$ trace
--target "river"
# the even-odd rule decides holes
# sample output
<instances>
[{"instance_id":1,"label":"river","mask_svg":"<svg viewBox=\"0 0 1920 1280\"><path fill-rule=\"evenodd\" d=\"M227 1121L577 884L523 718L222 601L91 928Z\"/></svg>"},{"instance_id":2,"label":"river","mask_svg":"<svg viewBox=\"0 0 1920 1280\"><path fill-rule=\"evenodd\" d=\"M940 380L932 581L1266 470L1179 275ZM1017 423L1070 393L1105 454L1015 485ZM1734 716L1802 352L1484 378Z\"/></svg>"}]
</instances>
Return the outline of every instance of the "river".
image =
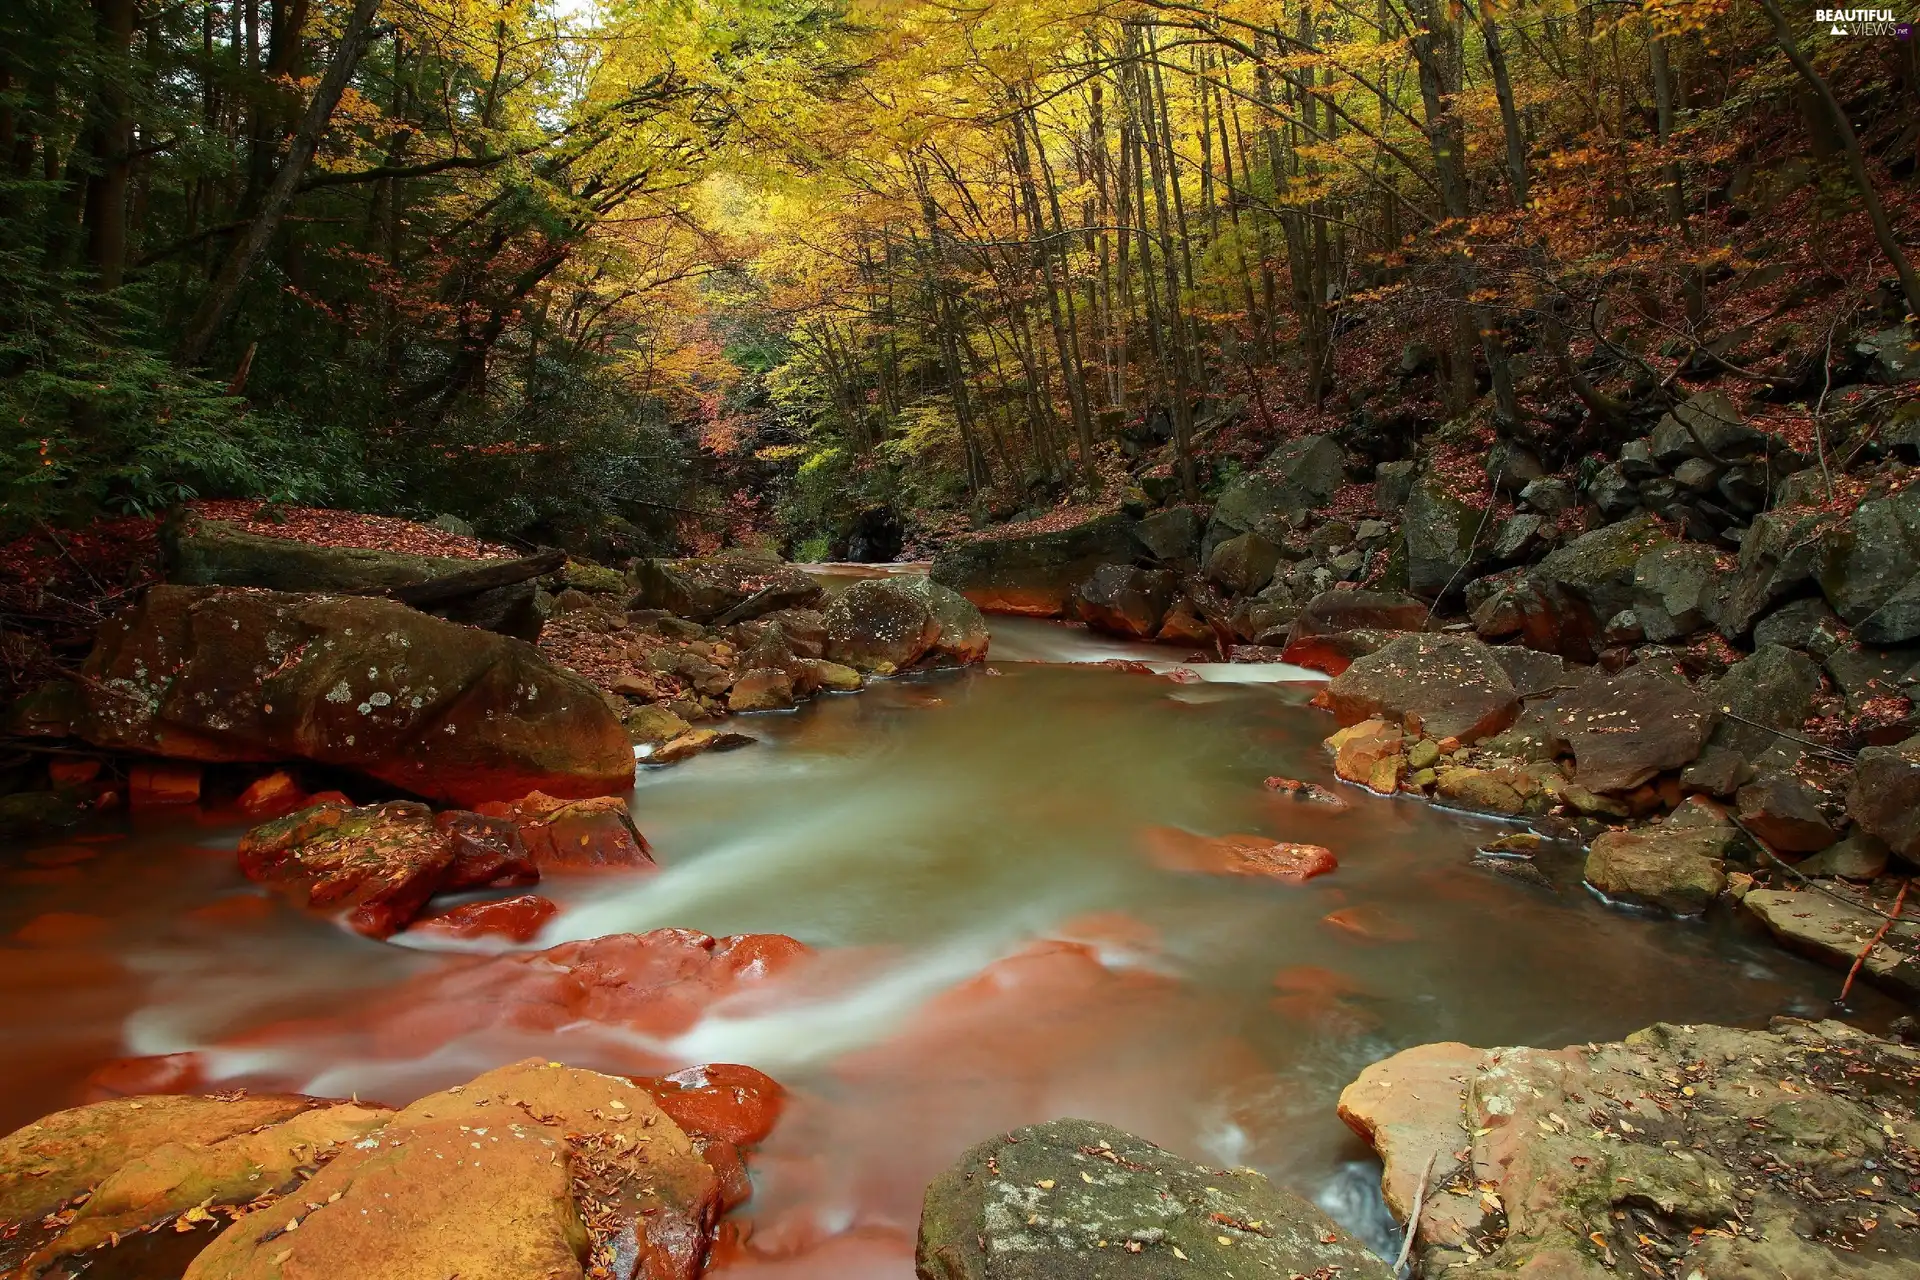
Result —
<instances>
[{"instance_id":1,"label":"river","mask_svg":"<svg viewBox=\"0 0 1920 1280\"><path fill-rule=\"evenodd\" d=\"M1306 704L1316 677L1294 668L1201 667L1187 684L1098 664L1104 658L1178 659L1045 622L996 618L988 669L904 678L741 723L758 745L643 773L631 803L663 869L644 878L549 879L541 888L564 908L537 945L663 927L788 934L821 951L820 975L776 1003L720 1004L665 1038L577 1020L541 1036L420 1033L419 1050L370 1054L309 1020L354 1014L378 994L486 961L366 940L254 892L233 867L240 825L230 812L124 821L44 848L8 850L3 860L0 1109L9 1128L78 1099L87 1075L117 1057L201 1051L213 1079L401 1102L528 1053L635 1073L706 1060L750 1063L795 1091L786 1119L753 1160L749 1246L727 1250L719 1275L904 1280L922 1186L972 1141L1015 1125L1071 1114L1118 1123L1188 1157L1257 1168L1314 1198L1381 1249L1389 1243L1370 1156L1333 1114L1336 1094L1369 1061L1429 1040L1550 1045L1614 1038L1656 1020L1760 1023L1774 1013L1825 1014L1839 976L1791 957L1735 922L1671 923L1607 909L1581 888L1574 860L1545 858L1551 889L1470 865L1474 848L1508 828L1480 819L1341 787L1353 808L1338 813L1273 794L1261 782L1276 773L1334 784L1318 743L1331 724ZM1335 851L1339 870L1300 886L1166 869L1152 856L1175 832L1313 842Z\"/></svg>"}]
</instances>

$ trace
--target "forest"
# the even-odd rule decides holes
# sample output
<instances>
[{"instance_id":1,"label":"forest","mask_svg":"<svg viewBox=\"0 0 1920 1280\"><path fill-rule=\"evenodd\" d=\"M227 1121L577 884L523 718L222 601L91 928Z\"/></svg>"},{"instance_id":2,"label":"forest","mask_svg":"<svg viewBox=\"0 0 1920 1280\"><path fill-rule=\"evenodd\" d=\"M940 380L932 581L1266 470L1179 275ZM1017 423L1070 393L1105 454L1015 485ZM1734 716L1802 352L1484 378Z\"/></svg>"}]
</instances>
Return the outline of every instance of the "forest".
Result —
<instances>
[{"instance_id":1,"label":"forest","mask_svg":"<svg viewBox=\"0 0 1920 1280\"><path fill-rule=\"evenodd\" d=\"M1376 461L1408 456L1425 437L1521 444L1554 469L1618 445L1704 370L1761 393L1800 437L1845 435L1857 410L1838 395L1862 370L1854 345L1920 306L1913 256L1915 42L1832 37L1777 3L1185 4L645 3L603 5L26 0L0 18L0 190L6 519L14 533L231 496L466 519L491 536L633 554L761 538L808 558L842 553L862 511L930 546L945 531L1149 489L1200 497L1277 439L1331 428Z\"/></svg>"}]
</instances>

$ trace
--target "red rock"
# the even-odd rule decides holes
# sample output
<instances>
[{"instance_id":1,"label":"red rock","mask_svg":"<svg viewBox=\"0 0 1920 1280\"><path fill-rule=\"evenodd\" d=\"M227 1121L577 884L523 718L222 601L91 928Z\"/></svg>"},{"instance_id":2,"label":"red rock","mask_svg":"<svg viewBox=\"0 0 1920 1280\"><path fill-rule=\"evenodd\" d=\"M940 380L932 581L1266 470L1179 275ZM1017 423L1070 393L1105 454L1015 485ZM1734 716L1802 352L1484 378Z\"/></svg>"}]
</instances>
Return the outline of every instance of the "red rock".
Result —
<instances>
[{"instance_id":1,"label":"red rock","mask_svg":"<svg viewBox=\"0 0 1920 1280\"><path fill-rule=\"evenodd\" d=\"M1340 730L1326 740L1326 745L1335 754L1335 772L1343 780L1387 792L1394 790L1396 786L1377 787L1374 783L1385 780L1384 774L1392 773L1392 761L1404 761L1404 738L1399 728L1379 719L1369 719ZM1397 774L1392 781L1397 785Z\"/></svg>"},{"instance_id":2,"label":"red rock","mask_svg":"<svg viewBox=\"0 0 1920 1280\"><path fill-rule=\"evenodd\" d=\"M1266 778L1264 785L1267 790L1294 800L1324 807L1334 812L1345 812L1351 809L1351 803L1320 785L1280 776Z\"/></svg>"},{"instance_id":3,"label":"red rock","mask_svg":"<svg viewBox=\"0 0 1920 1280\"><path fill-rule=\"evenodd\" d=\"M406 926L442 882L454 862L450 840L437 827L427 805L395 800L384 805L350 808L329 805L317 806L252 829L242 838L238 851L240 868L251 879L288 890L304 905L315 908L347 906L350 927L371 937L386 937Z\"/></svg>"},{"instance_id":4,"label":"red rock","mask_svg":"<svg viewBox=\"0 0 1920 1280\"><path fill-rule=\"evenodd\" d=\"M1357 660L1322 691L1340 724L1351 725L1376 717L1395 723L1410 714L1418 716L1424 733L1432 737L1453 736L1468 742L1497 733L1515 721L1520 708L1519 694L1489 648L1476 639L1441 635L1407 633L1399 636L1377 651Z\"/></svg>"},{"instance_id":5,"label":"red rock","mask_svg":"<svg viewBox=\"0 0 1920 1280\"><path fill-rule=\"evenodd\" d=\"M625 800L611 796L575 801L562 800L536 791L516 802L508 811L535 866L543 870L590 870L612 868L655 868L649 845L633 823Z\"/></svg>"},{"instance_id":6,"label":"red rock","mask_svg":"<svg viewBox=\"0 0 1920 1280\"><path fill-rule=\"evenodd\" d=\"M1281 651L1281 661L1338 676L1346 671L1355 660L1376 652L1401 633L1365 628L1333 634L1309 634L1291 638Z\"/></svg>"},{"instance_id":7,"label":"red rock","mask_svg":"<svg viewBox=\"0 0 1920 1280\"><path fill-rule=\"evenodd\" d=\"M1355 938L1378 942L1410 942L1417 936L1413 930L1378 908L1366 905L1338 909L1322 917L1323 922Z\"/></svg>"},{"instance_id":8,"label":"red rock","mask_svg":"<svg viewBox=\"0 0 1920 1280\"><path fill-rule=\"evenodd\" d=\"M129 799L134 808L189 805L197 804L200 798L202 770L198 764L159 761L134 764L129 775Z\"/></svg>"},{"instance_id":9,"label":"red rock","mask_svg":"<svg viewBox=\"0 0 1920 1280\"><path fill-rule=\"evenodd\" d=\"M262 820L280 817L313 803L290 775L284 771L277 771L252 782L238 799L238 808L247 816Z\"/></svg>"},{"instance_id":10,"label":"red rock","mask_svg":"<svg viewBox=\"0 0 1920 1280\"><path fill-rule=\"evenodd\" d=\"M308 805L335 804L346 807L351 807L354 801L344 793L338 790L326 790L314 794L308 798Z\"/></svg>"},{"instance_id":11,"label":"red rock","mask_svg":"<svg viewBox=\"0 0 1920 1280\"><path fill-rule=\"evenodd\" d=\"M454 862L439 890L444 892L493 887L517 887L538 883L541 874L523 843L518 827L510 819L454 809L436 815L435 824L450 839Z\"/></svg>"},{"instance_id":12,"label":"red rock","mask_svg":"<svg viewBox=\"0 0 1920 1280\"><path fill-rule=\"evenodd\" d=\"M1267 837L1252 835L1202 836L1176 828L1149 828L1143 835L1155 862L1169 870L1267 878L1295 885L1337 869L1337 861L1330 851L1317 845L1276 842Z\"/></svg>"},{"instance_id":13,"label":"red rock","mask_svg":"<svg viewBox=\"0 0 1920 1280\"><path fill-rule=\"evenodd\" d=\"M772 1131L785 1104L786 1092L775 1080L750 1067L726 1064L692 1067L664 1077L635 1079L682 1128L691 1134L738 1146L752 1146L764 1140Z\"/></svg>"},{"instance_id":14,"label":"red rock","mask_svg":"<svg viewBox=\"0 0 1920 1280\"><path fill-rule=\"evenodd\" d=\"M719 1212L728 1213L751 1199L753 1191L751 1179L738 1150L733 1144L715 1139L701 1139L699 1135L690 1133L701 1156L713 1171L719 1187Z\"/></svg>"},{"instance_id":15,"label":"red rock","mask_svg":"<svg viewBox=\"0 0 1920 1280\"><path fill-rule=\"evenodd\" d=\"M83 786L98 778L102 769L102 761L96 758L55 757L49 761L48 770L52 785L57 789Z\"/></svg>"},{"instance_id":16,"label":"red rock","mask_svg":"<svg viewBox=\"0 0 1920 1280\"><path fill-rule=\"evenodd\" d=\"M409 934L426 934L451 938L470 939L497 936L519 943L531 942L558 911L557 905L540 895L526 894L507 899L463 904L442 913L415 920L407 930Z\"/></svg>"},{"instance_id":17,"label":"red rock","mask_svg":"<svg viewBox=\"0 0 1920 1280\"><path fill-rule=\"evenodd\" d=\"M33 918L15 932L14 936L17 941L36 947L67 947L81 945L98 939L110 928L110 922L102 916L58 911L44 913Z\"/></svg>"}]
</instances>

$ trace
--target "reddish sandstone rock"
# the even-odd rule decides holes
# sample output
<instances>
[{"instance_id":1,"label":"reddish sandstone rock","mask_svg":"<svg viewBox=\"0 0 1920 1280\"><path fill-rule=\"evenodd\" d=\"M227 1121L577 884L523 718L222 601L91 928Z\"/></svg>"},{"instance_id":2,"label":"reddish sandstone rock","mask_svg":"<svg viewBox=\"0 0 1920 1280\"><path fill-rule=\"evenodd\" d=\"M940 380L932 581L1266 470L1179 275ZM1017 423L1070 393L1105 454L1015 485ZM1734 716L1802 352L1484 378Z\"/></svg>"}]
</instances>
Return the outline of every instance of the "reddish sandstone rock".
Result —
<instances>
[{"instance_id":1,"label":"reddish sandstone rock","mask_svg":"<svg viewBox=\"0 0 1920 1280\"><path fill-rule=\"evenodd\" d=\"M1455 737L1466 743L1498 732L1512 723L1519 712L1520 700L1507 674L1484 644L1471 638L1411 633L1356 661L1324 689L1325 702L1344 726L1378 716L1396 724L1415 717L1420 732L1434 738Z\"/></svg>"},{"instance_id":2,"label":"reddish sandstone rock","mask_svg":"<svg viewBox=\"0 0 1920 1280\"><path fill-rule=\"evenodd\" d=\"M1160 627L1173 598L1176 585L1173 573L1163 570L1144 570L1129 564L1104 564L1074 589L1072 612L1092 630L1134 639L1150 639Z\"/></svg>"},{"instance_id":3,"label":"reddish sandstone rock","mask_svg":"<svg viewBox=\"0 0 1920 1280\"><path fill-rule=\"evenodd\" d=\"M1397 786L1405 765L1404 747L1405 739L1399 728L1379 719L1368 719L1340 730L1326 740L1326 746L1334 753L1336 773L1341 779L1390 794Z\"/></svg>"},{"instance_id":4,"label":"reddish sandstone rock","mask_svg":"<svg viewBox=\"0 0 1920 1280\"><path fill-rule=\"evenodd\" d=\"M1060 526L1067 513L1057 513L1024 526L1009 526L982 532L963 541L952 541L940 551L930 570L930 580L958 591L986 611L1050 617L1061 616L1070 606L1075 587L1105 563L1132 563L1143 551L1129 520L1118 512L1106 512Z\"/></svg>"},{"instance_id":5,"label":"reddish sandstone rock","mask_svg":"<svg viewBox=\"0 0 1920 1280\"><path fill-rule=\"evenodd\" d=\"M204 762L300 759L355 769L423 796L468 804L540 790L573 797L623 791L632 785L633 757L628 737L598 691L579 677L551 666L524 642L435 618L391 601L365 597L293 595L259 590L162 586L148 592L140 604L103 628L84 669L89 700L74 730L96 746Z\"/></svg>"},{"instance_id":6,"label":"reddish sandstone rock","mask_svg":"<svg viewBox=\"0 0 1920 1280\"><path fill-rule=\"evenodd\" d=\"M305 807L312 803L290 774L284 771L277 771L253 781L240 796L237 805L242 813L258 820L277 818Z\"/></svg>"},{"instance_id":7,"label":"reddish sandstone rock","mask_svg":"<svg viewBox=\"0 0 1920 1280\"><path fill-rule=\"evenodd\" d=\"M251 879L287 890L305 907L349 907L348 922L356 931L372 937L386 937L404 927L442 883L454 860L451 844L425 805L402 800L354 809L322 804L253 829L242 838L238 851L241 870Z\"/></svg>"},{"instance_id":8,"label":"reddish sandstone rock","mask_svg":"<svg viewBox=\"0 0 1920 1280\"><path fill-rule=\"evenodd\" d=\"M652 868L656 865L646 840L635 827L624 799L608 796L569 802L536 791L505 808L503 814L518 827L519 836L536 867L546 870L589 870L609 868Z\"/></svg>"},{"instance_id":9,"label":"reddish sandstone rock","mask_svg":"<svg viewBox=\"0 0 1920 1280\"><path fill-rule=\"evenodd\" d=\"M1280 660L1335 676L1342 674L1358 659L1377 652L1400 636L1402 632L1369 628L1359 628L1335 633L1311 634L1290 638L1281 652Z\"/></svg>"},{"instance_id":10,"label":"reddish sandstone rock","mask_svg":"<svg viewBox=\"0 0 1920 1280\"><path fill-rule=\"evenodd\" d=\"M1338 1104L1340 1119L1383 1157L1382 1189L1387 1205L1402 1222L1410 1216L1422 1176L1431 1160L1436 1168L1451 1161L1451 1152L1461 1144L1458 1116L1461 1078L1479 1068L1484 1053L1460 1042L1424 1044L1369 1067L1341 1092ZM1423 1202L1422 1231L1431 1242L1458 1244L1480 1221L1485 1211L1477 1199L1437 1195Z\"/></svg>"},{"instance_id":11,"label":"reddish sandstone rock","mask_svg":"<svg viewBox=\"0 0 1920 1280\"><path fill-rule=\"evenodd\" d=\"M1318 845L1277 842L1259 835L1203 836L1176 828L1149 828L1143 835L1150 853L1158 865L1171 870L1265 878L1296 885L1337 869L1337 861L1330 851Z\"/></svg>"},{"instance_id":12,"label":"reddish sandstone rock","mask_svg":"<svg viewBox=\"0 0 1920 1280\"><path fill-rule=\"evenodd\" d=\"M435 819L436 827L448 837L454 861L437 891L450 892L475 888L524 886L539 882L540 870L523 842L518 826L510 819L457 810L440 813Z\"/></svg>"},{"instance_id":13,"label":"reddish sandstone rock","mask_svg":"<svg viewBox=\"0 0 1920 1280\"><path fill-rule=\"evenodd\" d=\"M889 579L859 581L835 598L826 611L828 658L858 671L888 673L913 667L966 666L985 659L990 637L979 608L957 592L928 579Z\"/></svg>"},{"instance_id":14,"label":"reddish sandstone rock","mask_svg":"<svg viewBox=\"0 0 1920 1280\"><path fill-rule=\"evenodd\" d=\"M1556 702L1551 711L1554 734L1577 759L1576 781L1584 788L1602 795L1628 792L1662 772L1692 763L1705 745L1717 718L1711 704L1677 677L1648 666L1635 666L1614 677L1593 674Z\"/></svg>"},{"instance_id":15,"label":"reddish sandstone rock","mask_svg":"<svg viewBox=\"0 0 1920 1280\"><path fill-rule=\"evenodd\" d=\"M696 1066L662 1077L641 1078L636 1080L683 1130L697 1137L716 1140L736 1147L756 1145L771 1134L785 1105L786 1091L774 1080L751 1067L726 1064Z\"/></svg>"},{"instance_id":16,"label":"reddish sandstone rock","mask_svg":"<svg viewBox=\"0 0 1920 1280\"><path fill-rule=\"evenodd\" d=\"M416 920L407 931L410 935L421 934L458 939L472 939L495 936L519 943L531 942L559 910L552 901L538 895L527 894L507 899L464 904L441 913Z\"/></svg>"},{"instance_id":17,"label":"reddish sandstone rock","mask_svg":"<svg viewBox=\"0 0 1920 1280\"><path fill-rule=\"evenodd\" d=\"M1369 903L1338 909L1322 917L1322 922L1351 937L1372 942L1411 942L1417 935L1414 930L1389 913Z\"/></svg>"},{"instance_id":18,"label":"reddish sandstone rock","mask_svg":"<svg viewBox=\"0 0 1920 1280\"><path fill-rule=\"evenodd\" d=\"M1269 791L1296 801L1326 808L1334 812L1346 812L1352 807L1349 802L1325 788L1318 785L1282 776L1273 776L1265 779L1264 786Z\"/></svg>"},{"instance_id":19,"label":"reddish sandstone rock","mask_svg":"<svg viewBox=\"0 0 1920 1280\"><path fill-rule=\"evenodd\" d=\"M1317 636L1327 636L1362 629L1396 632L1424 630L1432 608L1427 602L1409 596L1363 589L1325 591L1313 597L1300 610L1290 627L1289 642Z\"/></svg>"},{"instance_id":20,"label":"reddish sandstone rock","mask_svg":"<svg viewBox=\"0 0 1920 1280\"><path fill-rule=\"evenodd\" d=\"M198 804L201 791L202 771L199 765L160 761L136 763L129 771L128 798L135 809Z\"/></svg>"}]
</instances>

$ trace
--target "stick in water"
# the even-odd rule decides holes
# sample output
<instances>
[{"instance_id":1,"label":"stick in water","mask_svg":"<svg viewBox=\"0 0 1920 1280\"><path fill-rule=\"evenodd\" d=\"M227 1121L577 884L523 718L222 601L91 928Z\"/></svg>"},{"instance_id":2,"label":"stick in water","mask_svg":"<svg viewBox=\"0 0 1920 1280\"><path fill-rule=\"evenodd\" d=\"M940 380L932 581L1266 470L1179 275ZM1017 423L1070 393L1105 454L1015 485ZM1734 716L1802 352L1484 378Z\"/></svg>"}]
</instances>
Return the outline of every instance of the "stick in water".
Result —
<instances>
[{"instance_id":1,"label":"stick in water","mask_svg":"<svg viewBox=\"0 0 1920 1280\"><path fill-rule=\"evenodd\" d=\"M1835 1004L1843 1004L1858 973L1869 954L1879 944L1899 915L1911 881L1903 880L1891 912L1883 921L1879 928L1858 954L1849 971Z\"/></svg>"},{"instance_id":2,"label":"stick in water","mask_svg":"<svg viewBox=\"0 0 1920 1280\"><path fill-rule=\"evenodd\" d=\"M1407 1223L1406 1232L1400 1252L1393 1267L1396 1278L1404 1275L1417 1233L1428 1181L1439 1152L1435 1150L1430 1155L1417 1184L1415 1196Z\"/></svg>"}]
</instances>

